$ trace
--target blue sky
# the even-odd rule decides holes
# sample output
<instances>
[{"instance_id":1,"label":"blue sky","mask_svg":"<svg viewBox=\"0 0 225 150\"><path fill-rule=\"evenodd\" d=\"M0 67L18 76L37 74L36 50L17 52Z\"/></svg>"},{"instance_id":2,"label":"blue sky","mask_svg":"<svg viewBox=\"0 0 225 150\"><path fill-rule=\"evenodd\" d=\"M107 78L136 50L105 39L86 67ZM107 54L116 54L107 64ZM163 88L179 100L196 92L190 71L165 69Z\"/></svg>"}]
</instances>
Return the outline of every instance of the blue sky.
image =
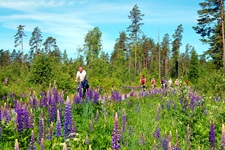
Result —
<instances>
[{"instance_id":1,"label":"blue sky","mask_svg":"<svg viewBox=\"0 0 225 150\"><path fill-rule=\"evenodd\" d=\"M116 39L119 37L119 32L125 31L131 22L128 18L129 12L136 3L143 14L144 13L142 30L147 36L152 38L158 43L158 34L159 32L161 42L164 34L168 33L172 40L172 35L175 31L178 25L182 23L184 30L181 51L185 51L185 45L188 43L193 46L194 46L198 53L202 54L203 51L207 50L208 46L202 44L199 40L200 36L196 34L192 27L197 24L198 15L196 11L200 9L199 3L204 0L124 0L5 0L1 0L0 5L0 49L7 49L11 50L14 49L14 37L18 25L25 25L25 34L28 36L24 38L25 53L29 51L29 39L34 28L38 26L41 29L44 41L49 35L57 39L57 44L62 51L66 48L69 57L75 57L77 54L77 48L82 47L85 35L88 31L98 26L102 32L102 38L103 50L111 54Z\"/></svg>"}]
</instances>

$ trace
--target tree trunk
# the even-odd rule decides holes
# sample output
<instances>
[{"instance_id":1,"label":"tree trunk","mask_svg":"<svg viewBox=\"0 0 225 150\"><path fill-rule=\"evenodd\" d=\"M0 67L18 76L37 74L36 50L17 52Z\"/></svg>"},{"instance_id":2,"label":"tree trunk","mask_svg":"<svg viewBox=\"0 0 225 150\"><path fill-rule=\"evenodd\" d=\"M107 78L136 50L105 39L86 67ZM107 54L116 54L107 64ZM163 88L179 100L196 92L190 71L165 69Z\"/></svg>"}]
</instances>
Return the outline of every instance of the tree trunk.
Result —
<instances>
[{"instance_id":1,"label":"tree trunk","mask_svg":"<svg viewBox=\"0 0 225 150\"><path fill-rule=\"evenodd\" d=\"M223 63L224 75L225 73L225 44L224 29L224 11L223 0L220 0L221 4L221 17L222 29L222 33L223 47Z\"/></svg>"},{"instance_id":2,"label":"tree trunk","mask_svg":"<svg viewBox=\"0 0 225 150\"><path fill-rule=\"evenodd\" d=\"M165 76L167 76L168 68L168 60L167 55L165 55L165 59L164 66L165 64L164 68Z\"/></svg>"},{"instance_id":3,"label":"tree trunk","mask_svg":"<svg viewBox=\"0 0 225 150\"><path fill-rule=\"evenodd\" d=\"M21 61L22 67L24 62L24 57L23 44L23 37L21 37L21 42L22 54L22 63Z\"/></svg>"}]
</instances>

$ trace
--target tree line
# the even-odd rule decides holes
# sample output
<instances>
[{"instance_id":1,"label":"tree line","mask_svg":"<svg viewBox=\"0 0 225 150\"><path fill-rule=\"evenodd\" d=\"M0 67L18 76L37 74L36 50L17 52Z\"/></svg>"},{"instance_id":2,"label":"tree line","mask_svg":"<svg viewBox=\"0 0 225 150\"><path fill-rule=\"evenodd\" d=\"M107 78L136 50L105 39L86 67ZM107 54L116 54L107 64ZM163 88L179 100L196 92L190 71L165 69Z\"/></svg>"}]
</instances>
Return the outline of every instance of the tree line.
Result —
<instances>
[{"instance_id":1,"label":"tree line","mask_svg":"<svg viewBox=\"0 0 225 150\"><path fill-rule=\"evenodd\" d=\"M10 84L21 83L25 86L34 86L41 85L45 86L57 79L57 81L60 88L65 89L74 90L74 77L78 66L83 65L88 72L89 79L92 86L103 86L104 88L119 87L125 85L137 84L141 74L145 74L148 79L153 77L159 80L162 78L179 78L183 77L189 80L193 83L197 83L198 79L212 69L218 70L224 68L224 19L223 12L224 14L223 0L206 0L200 4L201 10L198 11L199 17L197 25L192 28L202 37L201 41L210 45L209 49L205 51L203 55L199 56L193 46L186 44L184 53L181 52L182 39L184 30L182 24L178 25L173 35L164 34L162 40L154 41L151 37L147 37L142 30L142 26L144 26L143 15L136 4L129 13L128 17L132 23L127 28L120 32L115 42L114 49L110 55L103 50L101 41L102 33L98 27L96 27L88 31L84 39L84 44L81 48L77 49L78 53L78 57L74 58L69 58L66 50L62 51L57 45L57 41L54 37L50 36L43 40L41 29L38 27L34 28L29 41L30 51L24 55L23 42L23 38L26 36L25 31L26 27L23 25L19 25L15 36L15 49L11 51L2 49L0 51L0 65L1 73L0 78L3 82L7 76Z\"/></svg>"}]
</instances>

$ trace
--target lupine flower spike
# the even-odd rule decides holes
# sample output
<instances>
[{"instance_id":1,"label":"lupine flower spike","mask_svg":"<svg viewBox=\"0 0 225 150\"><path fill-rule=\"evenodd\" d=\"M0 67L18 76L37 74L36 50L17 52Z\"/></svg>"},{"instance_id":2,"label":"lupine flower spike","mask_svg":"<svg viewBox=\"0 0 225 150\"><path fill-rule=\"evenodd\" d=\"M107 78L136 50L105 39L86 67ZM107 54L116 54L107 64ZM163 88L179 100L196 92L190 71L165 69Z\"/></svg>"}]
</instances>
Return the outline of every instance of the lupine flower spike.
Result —
<instances>
[{"instance_id":1,"label":"lupine flower spike","mask_svg":"<svg viewBox=\"0 0 225 150\"><path fill-rule=\"evenodd\" d=\"M45 139L41 138L40 150L44 150L44 140Z\"/></svg>"},{"instance_id":2,"label":"lupine flower spike","mask_svg":"<svg viewBox=\"0 0 225 150\"><path fill-rule=\"evenodd\" d=\"M222 134L220 144L223 149L225 149L225 128L223 123L222 126Z\"/></svg>"},{"instance_id":3,"label":"lupine flower spike","mask_svg":"<svg viewBox=\"0 0 225 150\"><path fill-rule=\"evenodd\" d=\"M89 145L89 150L92 150L91 145Z\"/></svg>"},{"instance_id":4,"label":"lupine flower spike","mask_svg":"<svg viewBox=\"0 0 225 150\"><path fill-rule=\"evenodd\" d=\"M121 148L120 143L120 134L118 122L118 116L116 112L114 123L114 126L112 136L112 149L117 150L119 150Z\"/></svg>"},{"instance_id":5,"label":"lupine flower spike","mask_svg":"<svg viewBox=\"0 0 225 150\"><path fill-rule=\"evenodd\" d=\"M56 135L57 137L62 135L61 130L62 127L59 113L59 110L57 110L57 116L56 129Z\"/></svg>"},{"instance_id":6,"label":"lupine flower spike","mask_svg":"<svg viewBox=\"0 0 225 150\"><path fill-rule=\"evenodd\" d=\"M67 146L65 142L63 145L63 150L67 150Z\"/></svg>"},{"instance_id":7,"label":"lupine flower spike","mask_svg":"<svg viewBox=\"0 0 225 150\"><path fill-rule=\"evenodd\" d=\"M72 113L70 100L68 96L67 97L65 109L65 114L64 129L64 135L65 139L71 132L72 128Z\"/></svg>"},{"instance_id":8,"label":"lupine flower spike","mask_svg":"<svg viewBox=\"0 0 225 150\"><path fill-rule=\"evenodd\" d=\"M36 150L36 146L35 142L34 131L32 130L31 134L30 145L28 149L29 150Z\"/></svg>"},{"instance_id":9,"label":"lupine flower spike","mask_svg":"<svg viewBox=\"0 0 225 150\"><path fill-rule=\"evenodd\" d=\"M19 146L17 138L15 141L15 145L14 150L19 150Z\"/></svg>"},{"instance_id":10,"label":"lupine flower spike","mask_svg":"<svg viewBox=\"0 0 225 150\"><path fill-rule=\"evenodd\" d=\"M85 143L86 144L88 144L89 143L88 134L86 134Z\"/></svg>"},{"instance_id":11,"label":"lupine flower spike","mask_svg":"<svg viewBox=\"0 0 225 150\"><path fill-rule=\"evenodd\" d=\"M213 121L210 125L209 138L210 146L211 148L215 148L215 144L216 140L215 137L216 137L214 125Z\"/></svg>"}]
</instances>

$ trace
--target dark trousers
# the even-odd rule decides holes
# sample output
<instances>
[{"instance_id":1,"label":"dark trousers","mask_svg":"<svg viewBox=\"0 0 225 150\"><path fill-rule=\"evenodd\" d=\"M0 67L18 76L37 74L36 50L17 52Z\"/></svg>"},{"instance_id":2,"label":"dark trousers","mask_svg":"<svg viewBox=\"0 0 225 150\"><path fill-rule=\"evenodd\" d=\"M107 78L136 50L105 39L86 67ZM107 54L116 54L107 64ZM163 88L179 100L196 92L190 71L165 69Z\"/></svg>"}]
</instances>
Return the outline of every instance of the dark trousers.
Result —
<instances>
[{"instance_id":1,"label":"dark trousers","mask_svg":"<svg viewBox=\"0 0 225 150\"><path fill-rule=\"evenodd\" d=\"M83 91L82 98L84 98L87 90L89 87L88 80L86 79L81 82L81 87L82 85Z\"/></svg>"}]
</instances>

